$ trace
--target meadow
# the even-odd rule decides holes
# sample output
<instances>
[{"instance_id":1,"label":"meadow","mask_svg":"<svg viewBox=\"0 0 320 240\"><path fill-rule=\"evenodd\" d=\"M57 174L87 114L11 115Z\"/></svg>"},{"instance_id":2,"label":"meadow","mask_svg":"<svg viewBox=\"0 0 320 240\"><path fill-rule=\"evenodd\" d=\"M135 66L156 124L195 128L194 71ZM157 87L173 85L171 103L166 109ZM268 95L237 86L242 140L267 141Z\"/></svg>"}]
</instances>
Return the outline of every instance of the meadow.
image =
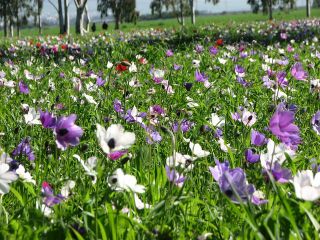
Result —
<instances>
[{"instance_id":1,"label":"meadow","mask_svg":"<svg viewBox=\"0 0 320 240\"><path fill-rule=\"evenodd\" d=\"M0 239L244 239L319 239L320 157L320 89L319 70L320 56L318 19L266 22L250 21L239 23L204 24L196 28L175 29L155 28L143 28L134 31L102 33L80 37L54 36L30 37L1 42L0 54Z\"/></svg>"}]
</instances>

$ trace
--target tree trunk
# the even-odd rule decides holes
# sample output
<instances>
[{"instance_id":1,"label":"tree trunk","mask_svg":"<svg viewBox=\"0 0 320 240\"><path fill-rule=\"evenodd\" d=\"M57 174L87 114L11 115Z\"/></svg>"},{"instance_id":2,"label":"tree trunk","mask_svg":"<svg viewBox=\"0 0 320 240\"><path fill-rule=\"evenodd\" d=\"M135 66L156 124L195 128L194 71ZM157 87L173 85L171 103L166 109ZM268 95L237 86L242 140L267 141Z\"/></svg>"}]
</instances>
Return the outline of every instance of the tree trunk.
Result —
<instances>
[{"instance_id":1,"label":"tree trunk","mask_svg":"<svg viewBox=\"0 0 320 240\"><path fill-rule=\"evenodd\" d=\"M82 35L83 33L83 17L84 7L82 6L77 8L76 17L76 34L78 34Z\"/></svg>"},{"instance_id":2,"label":"tree trunk","mask_svg":"<svg viewBox=\"0 0 320 240\"><path fill-rule=\"evenodd\" d=\"M273 20L272 11L272 0L268 0L268 6L269 20L272 21Z\"/></svg>"},{"instance_id":3,"label":"tree trunk","mask_svg":"<svg viewBox=\"0 0 320 240\"><path fill-rule=\"evenodd\" d=\"M64 29L65 34L69 35L69 27L70 29L69 22L68 6L69 3L68 0L64 0L64 14L65 12L64 19L64 25L65 29Z\"/></svg>"},{"instance_id":4,"label":"tree trunk","mask_svg":"<svg viewBox=\"0 0 320 240\"><path fill-rule=\"evenodd\" d=\"M9 27L9 31L11 39L14 35L13 26L13 22L12 18L10 18Z\"/></svg>"},{"instance_id":5,"label":"tree trunk","mask_svg":"<svg viewBox=\"0 0 320 240\"><path fill-rule=\"evenodd\" d=\"M38 27L38 31L41 36L42 32L42 28L41 13L40 0L38 0L38 7L37 11L38 9L37 15Z\"/></svg>"},{"instance_id":6,"label":"tree trunk","mask_svg":"<svg viewBox=\"0 0 320 240\"><path fill-rule=\"evenodd\" d=\"M20 20L19 15L17 10L16 15L16 23L17 37L20 37Z\"/></svg>"},{"instance_id":7,"label":"tree trunk","mask_svg":"<svg viewBox=\"0 0 320 240\"><path fill-rule=\"evenodd\" d=\"M64 32L64 28L63 15L62 0L58 0L58 8L59 22L60 34L63 34Z\"/></svg>"},{"instance_id":8,"label":"tree trunk","mask_svg":"<svg viewBox=\"0 0 320 240\"><path fill-rule=\"evenodd\" d=\"M8 31L7 26L7 15L6 4L3 5L4 11L3 19L4 23L4 37L7 37L8 35L7 29Z\"/></svg>"},{"instance_id":9,"label":"tree trunk","mask_svg":"<svg viewBox=\"0 0 320 240\"><path fill-rule=\"evenodd\" d=\"M183 0L180 0L180 22L183 27L185 25L184 22L183 10L184 10Z\"/></svg>"},{"instance_id":10,"label":"tree trunk","mask_svg":"<svg viewBox=\"0 0 320 240\"><path fill-rule=\"evenodd\" d=\"M308 19L311 15L310 0L306 0L306 15Z\"/></svg>"},{"instance_id":11,"label":"tree trunk","mask_svg":"<svg viewBox=\"0 0 320 240\"><path fill-rule=\"evenodd\" d=\"M194 26L196 21L195 17L195 13L194 0L189 0L191 11L191 22Z\"/></svg>"},{"instance_id":12,"label":"tree trunk","mask_svg":"<svg viewBox=\"0 0 320 240\"><path fill-rule=\"evenodd\" d=\"M120 28L121 15L121 11L120 7L117 7L115 11L115 16L114 14L115 20L115 30L119 30Z\"/></svg>"}]
</instances>

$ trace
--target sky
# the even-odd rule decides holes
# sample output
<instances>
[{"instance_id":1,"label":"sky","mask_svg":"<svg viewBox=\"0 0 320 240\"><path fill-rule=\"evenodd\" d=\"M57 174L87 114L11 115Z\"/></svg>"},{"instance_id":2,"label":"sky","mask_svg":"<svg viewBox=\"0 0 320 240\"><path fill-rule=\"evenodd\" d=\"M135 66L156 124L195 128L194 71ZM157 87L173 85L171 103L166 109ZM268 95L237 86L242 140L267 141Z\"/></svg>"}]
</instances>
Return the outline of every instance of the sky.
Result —
<instances>
[{"instance_id":1,"label":"sky","mask_svg":"<svg viewBox=\"0 0 320 240\"><path fill-rule=\"evenodd\" d=\"M216 6L211 3L205 3L205 0L195 0L196 10L202 11L206 11L212 13L218 13L226 11L226 12L231 11L250 11L250 6L247 2L247 0L221 0ZM48 0L44 0L44 4L43 15L44 18L56 18L57 16L56 10L50 4ZM149 7L151 0L136 0L137 10L142 14L150 14L151 12ZM97 11L97 0L88 0L88 7L90 16L99 16L99 13ZM70 11L69 12L71 18L75 17L75 9L74 0L69 0L71 3ZM298 6L305 6L305 0L296 0ZM50 0L56 4L57 0Z\"/></svg>"}]
</instances>

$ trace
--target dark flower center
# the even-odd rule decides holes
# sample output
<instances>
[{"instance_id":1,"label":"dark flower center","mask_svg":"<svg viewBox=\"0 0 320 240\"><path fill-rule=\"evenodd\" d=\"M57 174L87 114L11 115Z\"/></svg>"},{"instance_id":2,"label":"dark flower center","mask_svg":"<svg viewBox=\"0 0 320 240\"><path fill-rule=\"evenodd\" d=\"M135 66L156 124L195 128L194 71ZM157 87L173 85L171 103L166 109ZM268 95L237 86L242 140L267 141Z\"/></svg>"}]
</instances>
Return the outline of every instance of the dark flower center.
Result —
<instances>
[{"instance_id":1,"label":"dark flower center","mask_svg":"<svg viewBox=\"0 0 320 240\"><path fill-rule=\"evenodd\" d=\"M112 138L108 141L107 145L108 143L109 148L113 149L114 147L115 149L115 142L114 138Z\"/></svg>"},{"instance_id":2,"label":"dark flower center","mask_svg":"<svg viewBox=\"0 0 320 240\"><path fill-rule=\"evenodd\" d=\"M185 167L187 167L192 164L192 161L189 159L187 159L185 163Z\"/></svg>"},{"instance_id":3,"label":"dark flower center","mask_svg":"<svg viewBox=\"0 0 320 240\"><path fill-rule=\"evenodd\" d=\"M69 131L67 129L63 128L64 129L59 129L58 131L58 135L62 136L66 135Z\"/></svg>"},{"instance_id":4,"label":"dark flower center","mask_svg":"<svg viewBox=\"0 0 320 240\"><path fill-rule=\"evenodd\" d=\"M114 184L117 183L117 178L114 178L110 181Z\"/></svg>"},{"instance_id":5,"label":"dark flower center","mask_svg":"<svg viewBox=\"0 0 320 240\"><path fill-rule=\"evenodd\" d=\"M232 197L233 193L234 192L230 189L229 189L225 191L226 196L230 198Z\"/></svg>"},{"instance_id":6,"label":"dark flower center","mask_svg":"<svg viewBox=\"0 0 320 240\"><path fill-rule=\"evenodd\" d=\"M253 117L251 114L248 118L249 121L251 121Z\"/></svg>"}]
</instances>

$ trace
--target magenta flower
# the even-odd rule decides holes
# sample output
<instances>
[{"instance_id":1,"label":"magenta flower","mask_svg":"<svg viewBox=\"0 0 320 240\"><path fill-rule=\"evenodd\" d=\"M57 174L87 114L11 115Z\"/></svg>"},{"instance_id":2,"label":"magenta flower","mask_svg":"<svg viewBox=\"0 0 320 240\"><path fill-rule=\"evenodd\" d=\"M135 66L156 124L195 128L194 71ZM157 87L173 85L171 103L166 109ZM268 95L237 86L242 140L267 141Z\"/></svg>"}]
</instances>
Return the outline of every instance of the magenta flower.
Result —
<instances>
[{"instance_id":1,"label":"magenta flower","mask_svg":"<svg viewBox=\"0 0 320 240\"><path fill-rule=\"evenodd\" d=\"M72 114L68 117L63 117L59 118L54 129L54 133L56 137L56 142L59 149L65 150L69 145L74 146L78 145L80 140L80 138L83 134L83 130L78 126L74 123L77 117L75 114Z\"/></svg>"},{"instance_id":2,"label":"magenta flower","mask_svg":"<svg viewBox=\"0 0 320 240\"><path fill-rule=\"evenodd\" d=\"M294 78L298 80L306 80L308 76L308 73L305 71L304 70L301 63L300 62L296 62L298 63L295 63L291 69L291 73Z\"/></svg>"},{"instance_id":3,"label":"magenta flower","mask_svg":"<svg viewBox=\"0 0 320 240\"><path fill-rule=\"evenodd\" d=\"M283 143L295 149L297 148L297 146L301 141L299 128L293 123L294 121L294 113L291 111L282 110L280 105L270 120L269 124L269 128L274 135L278 137Z\"/></svg>"},{"instance_id":4,"label":"magenta flower","mask_svg":"<svg viewBox=\"0 0 320 240\"><path fill-rule=\"evenodd\" d=\"M169 57L170 57L174 55L173 51L170 49L166 51L166 56Z\"/></svg>"}]
</instances>

